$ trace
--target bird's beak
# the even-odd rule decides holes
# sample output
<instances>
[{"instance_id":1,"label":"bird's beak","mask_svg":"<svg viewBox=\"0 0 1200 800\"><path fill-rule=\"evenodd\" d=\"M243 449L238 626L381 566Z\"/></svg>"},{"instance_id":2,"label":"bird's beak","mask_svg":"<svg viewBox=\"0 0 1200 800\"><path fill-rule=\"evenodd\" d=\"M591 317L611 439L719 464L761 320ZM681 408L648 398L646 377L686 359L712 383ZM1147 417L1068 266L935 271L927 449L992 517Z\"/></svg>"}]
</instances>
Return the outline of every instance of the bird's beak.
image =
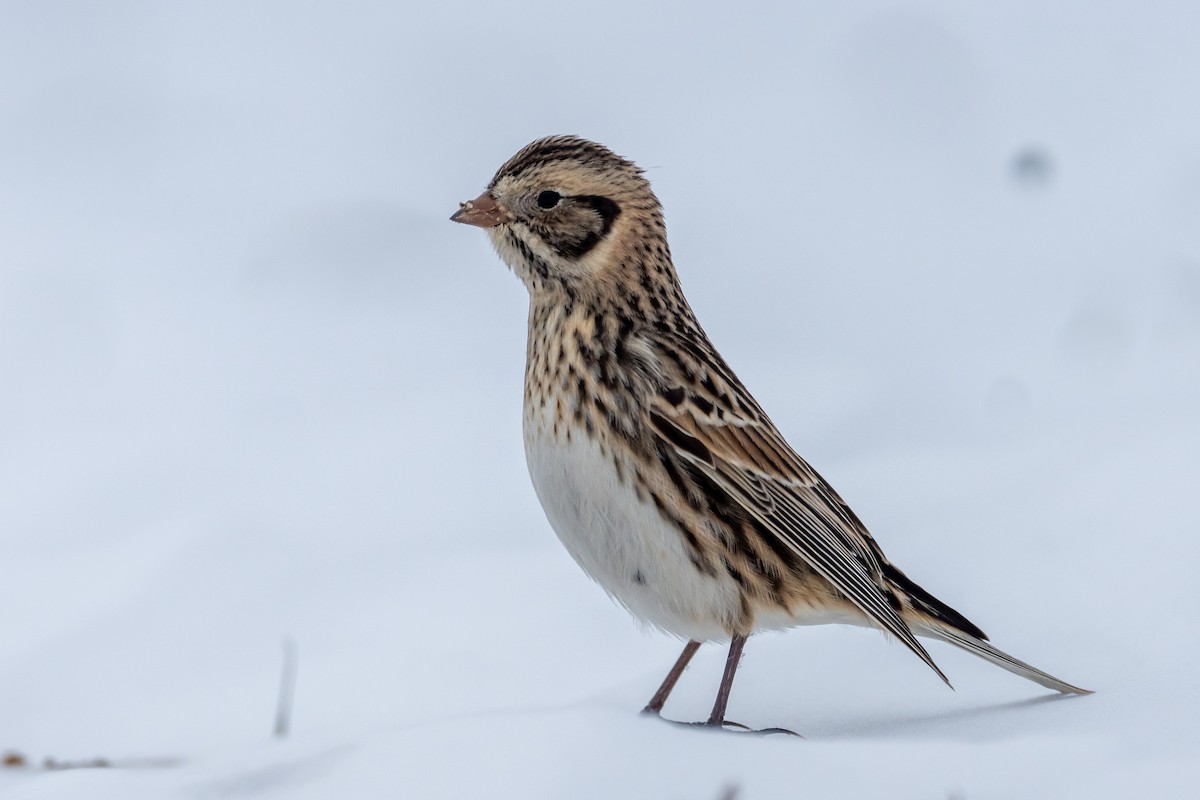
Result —
<instances>
[{"instance_id":1,"label":"bird's beak","mask_svg":"<svg viewBox=\"0 0 1200 800\"><path fill-rule=\"evenodd\" d=\"M489 194L485 192L475 199L460 204L460 208L450 217L450 221L473 225L483 228L494 227L512 220L512 215Z\"/></svg>"}]
</instances>

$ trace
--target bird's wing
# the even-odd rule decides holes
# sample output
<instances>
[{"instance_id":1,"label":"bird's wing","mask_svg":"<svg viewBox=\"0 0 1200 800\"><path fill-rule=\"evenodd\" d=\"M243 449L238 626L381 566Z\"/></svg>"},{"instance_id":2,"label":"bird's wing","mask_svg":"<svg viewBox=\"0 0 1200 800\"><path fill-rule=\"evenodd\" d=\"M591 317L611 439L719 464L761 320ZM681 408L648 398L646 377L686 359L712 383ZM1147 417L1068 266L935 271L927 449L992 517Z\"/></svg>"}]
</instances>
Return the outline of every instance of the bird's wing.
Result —
<instances>
[{"instance_id":1,"label":"bird's wing","mask_svg":"<svg viewBox=\"0 0 1200 800\"><path fill-rule=\"evenodd\" d=\"M661 389L651 400L647 420L651 429L681 457L696 466L725 491L770 534L774 535L876 624L900 640L948 683L949 682L893 606L889 593L881 586L883 555L863 525L825 480L787 444L773 424L712 348L702 347L691 337L674 336L659 341Z\"/></svg>"}]
</instances>

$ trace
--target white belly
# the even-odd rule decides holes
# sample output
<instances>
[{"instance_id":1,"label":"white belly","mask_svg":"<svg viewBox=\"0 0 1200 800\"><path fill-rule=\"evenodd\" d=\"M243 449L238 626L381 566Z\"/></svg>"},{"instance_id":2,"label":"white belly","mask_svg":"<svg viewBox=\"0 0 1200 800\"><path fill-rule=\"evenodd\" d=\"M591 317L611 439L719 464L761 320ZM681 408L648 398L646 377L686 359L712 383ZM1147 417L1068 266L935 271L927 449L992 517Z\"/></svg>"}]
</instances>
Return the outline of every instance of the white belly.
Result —
<instances>
[{"instance_id":1,"label":"white belly","mask_svg":"<svg viewBox=\"0 0 1200 800\"><path fill-rule=\"evenodd\" d=\"M532 483L550 524L572 557L594 581L642 622L684 638L700 641L727 641L730 636L721 621L734 618L740 600L735 585L727 575L706 576L692 564L683 536L664 520L647 496L640 502L632 486L633 468L624 469L625 483L620 481L612 459L580 429L572 431L570 442L551 436L549 420L527 411L524 426L526 455Z\"/></svg>"}]
</instances>

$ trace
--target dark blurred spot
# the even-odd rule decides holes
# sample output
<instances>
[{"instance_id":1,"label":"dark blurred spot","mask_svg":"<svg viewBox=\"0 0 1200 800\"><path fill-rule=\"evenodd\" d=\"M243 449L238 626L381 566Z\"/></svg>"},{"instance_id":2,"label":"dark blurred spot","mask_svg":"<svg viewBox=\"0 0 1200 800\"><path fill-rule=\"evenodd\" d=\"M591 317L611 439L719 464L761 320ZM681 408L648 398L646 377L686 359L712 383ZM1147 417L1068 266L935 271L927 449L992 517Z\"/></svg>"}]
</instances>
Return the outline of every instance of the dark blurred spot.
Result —
<instances>
[{"instance_id":1,"label":"dark blurred spot","mask_svg":"<svg viewBox=\"0 0 1200 800\"><path fill-rule=\"evenodd\" d=\"M1054 165L1053 160L1049 152L1039 146L1025 146L1017 151L1012 159L1010 169L1014 180L1020 185L1032 189L1043 188L1050 183L1054 175Z\"/></svg>"}]
</instances>

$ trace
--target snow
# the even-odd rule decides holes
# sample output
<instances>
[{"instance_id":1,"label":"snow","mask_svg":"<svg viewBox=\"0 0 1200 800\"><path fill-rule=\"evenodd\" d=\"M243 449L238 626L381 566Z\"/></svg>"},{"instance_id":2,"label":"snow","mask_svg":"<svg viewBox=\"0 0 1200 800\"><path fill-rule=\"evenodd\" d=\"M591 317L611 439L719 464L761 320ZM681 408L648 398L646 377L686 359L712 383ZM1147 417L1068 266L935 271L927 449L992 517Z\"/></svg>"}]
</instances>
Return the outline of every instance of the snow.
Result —
<instances>
[{"instance_id":1,"label":"snow","mask_svg":"<svg viewBox=\"0 0 1200 800\"><path fill-rule=\"evenodd\" d=\"M740 9L728 4L370 3L149 4L6 2L0 13L0 741L34 763L108 758L121 769L0 769L0 792L10 798L413 797L715 798L734 785L743 797L1191 797L1199 743L1196 485L1200 467L1200 109L1195 100L1200 6L1168 3L826 3ZM733 720L798 729L806 739L707 734L638 717L681 645L639 630L572 563L547 526L525 474L519 425L525 293L477 233L446 220L527 140L557 132L585 134L646 166L666 209L676 263L705 327L778 424L866 520L893 561L1019 657L1098 693L1064 700L943 645L931 650L957 688L953 693L904 649L867 630L822 626L752 639L730 705ZM672 719L703 719L714 695L724 653L704 647L665 710ZM300 651L292 736L270 739L285 637Z\"/></svg>"}]
</instances>

